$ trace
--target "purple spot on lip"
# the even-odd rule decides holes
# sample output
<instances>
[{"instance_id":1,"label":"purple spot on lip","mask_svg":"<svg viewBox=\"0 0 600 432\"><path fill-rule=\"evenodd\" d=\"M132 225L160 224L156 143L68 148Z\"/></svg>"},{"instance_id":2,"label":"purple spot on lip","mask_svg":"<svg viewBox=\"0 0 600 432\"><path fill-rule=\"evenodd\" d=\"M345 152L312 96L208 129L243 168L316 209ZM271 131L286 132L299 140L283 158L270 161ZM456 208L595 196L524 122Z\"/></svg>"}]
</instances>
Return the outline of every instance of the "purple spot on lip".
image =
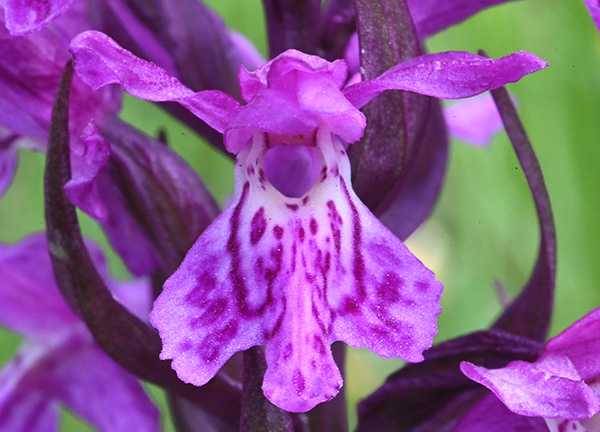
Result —
<instances>
[{"instance_id":1,"label":"purple spot on lip","mask_svg":"<svg viewBox=\"0 0 600 432\"><path fill-rule=\"evenodd\" d=\"M415 281L415 286L419 291L424 293L428 291L430 287L430 284L424 281L417 281L416 283Z\"/></svg>"},{"instance_id":2,"label":"purple spot on lip","mask_svg":"<svg viewBox=\"0 0 600 432\"><path fill-rule=\"evenodd\" d=\"M268 338L271 338L277 334L280 330L284 320L286 312L286 299L284 296L282 299L282 311L277 320L273 328L269 334L268 333Z\"/></svg>"},{"instance_id":3,"label":"purple spot on lip","mask_svg":"<svg viewBox=\"0 0 600 432\"><path fill-rule=\"evenodd\" d=\"M236 320L232 319L221 329L206 336L200 345L198 352L205 361L212 362L216 359L219 354L231 341L237 333L238 329L238 324Z\"/></svg>"},{"instance_id":4,"label":"purple spot on lip","mask_svg":"<svg viewBox=\"0 0 600 432\"><path fill-rule=\"evenodd\" d=\"M209 362L213 362L219 354L220 347L219 338L217 334L213 333L206 337L200 345L198 349L199 354L205 361Z\"/></svg>"},{"instance_id":5,"label":"purple spot on lip","mask_svg":"<svg viewBox=\"0 0 600 432\"><path fill-rule=\"evenodd\" d=\"M223 298L219 298L211 303L210 305L198 320L200 324L208 325L214 323L217 319L221 317L227 306L227 301Z\"/></svg>"},{"instance_id":6,"label":"purple spot on lip","mask_svg":"<svg viewBox=\"0 0 600 432\"><path fill-rule=\"evenodd\" d=\"M286 203L286 207L291 210L293 211L297 211L299 207L297 204L292 204Z\"/></svg>"},{"instance_id":7,"label":"purple spot on lip","mask_svg":"<svg viewBox=\"0 0 600 432\"><path fill-rule=\"evenodd\" d=\"M193 346L191 342L188 340L186 340L179 345L179 349L181 352L185 352L190 350Z\"/></svg>"},{"instance_id":8,"label":"purple spot on lip","mask_svg":"<svg viewBox=\"0 0 600 432\"><path fill-rule=\"evenodd\" d=\"M323 182L327 177L327 168L325 167L324 166L320 174L321 176L321 182Z\"/></svg>"},{"instance_id":9,"label":"purple spot on lip","mask_svg":"<svg viewBox=\"0 0 600 432\"><path fill-rule=\"evenodd\" d=\"M291 343L288 343L285 348L283 352L283 357L284 361L288 361L291 357L293 353L293 347Z\"/></svg>"},{"instance_id":10,"label":"purple spot on lip","mask_svg":"<svg viewBox=\"0 0 600 432\"><path fill-rule=\"evenodd\" d=\"M305 388L305 380L302 372L298 369L297 368L293 375L292 381L295 389L298 395L299 395L304 392Z\"/></svg>"},{"instance_id":11,"label":"purple spot on lip","mask_svg":"<svg viewBox=\"0 0 600 432\"><path fill-rule=\"evenodd\" d=\"M352 315L356 315L360 313L360 306L356 300L357 299L347 296L346 296L343 303L340 312L343 315L351 314Z\"/></svg>"},{"instance_id":12,"label":"purple spot on lip","mask_svg":"<svg viewBox=\"0 0 600 432\"><path fill-rule=\"evenodd\" d=\"M280 240L283 236L284 231L283 227L277 225L273 227L273 232L276 238Z\"/></svg>"},{"instance_id":13,"label":"purple spot on lip","mask_svg":"<svg viewBox=\"0 0 600 432\"><path fill-rule=\"evenodd\" d=\"M251 226L250 239L252 246L258 243L262 237L266 229L267 224L266 220L264 216L264 207L261 207L255 214L251 222Z\"/></svg>"},{"instance_id":14,"label":"purple spot on lip","mask_svg":"<svg viewBox=\"0 0 600 432\"><path fill-rule=\"evenodd\" d=\"M371 309L377 318L387 327L392 329L396 332L401 332L406 333L410 331L410 328L401 321L395 318L389 314L386 308L378 307L380 306L371 305Z\"/></svg>"},{"instance_id":15,"label":"purple spot on lip","mask_svg":"<svg viewBox=\"0 0 600 432\"><path fill-rule=\"evenodd\" d=\"M312 235L316 235L318 230L318 225L317 221L313 218L312 217L309 223L309 227Z\"/></svg>"},{"instance_id":16,"label":"purple spot on lip","mask_svg":"<svg viewBox=\"0 0 600 432\"><path fill-rule=\"evenodd\" d=\"M322 338L318 335L314 335L314 348L319 354L324 355L325 355L326 351L324 343Z\"/></svg>"},{"instance_id":17,"label":"purple spot on lip","mask_svg":"<svg viewBox=\"0 0 600 432\"><path fill-rule=\"evenodd\" d=\"M208 272L204 272L201 276L197 278L197 285L186 295L185 300L186 303L197 308L204 308L206 304L206 298L210 292L214 290L216 286L216 279L212 274Z\"/></svg>"},{"instance_id":18,"label":"purple spot on lip","mask_svg":"<svg viewBox=\"0 0 600 432\"><path fill-rule=\"evenodd\" d=\"M305 237L305 231L303 227L300 227L298 231L298 235L300 242L303 242Z\"/></svg>"},{"instance_id":19,"label":"purple spot on lip","mask_svg":"<svg viewBox=\"0 0 600 432\"><path fill-rule=\"evenodd\" d=\"M385 274L382 281L377 285L376 290L376 295L378 299L382 302L386 304L392 304L398 302L401 298L400 290L404 285L404 281L394 272L390 272Z\"/></svg>"},{"instance_id":20,"label":"purple spot on lip","mask_svg":"<svg viewBox=\"0 0 600 432\"><path fill-rule=\"evenodd\" d=\"M307 196L305 196L302 201L302 204L305 205L308 203L309 199L309 197Z\"/></svg>"}]
</instances>

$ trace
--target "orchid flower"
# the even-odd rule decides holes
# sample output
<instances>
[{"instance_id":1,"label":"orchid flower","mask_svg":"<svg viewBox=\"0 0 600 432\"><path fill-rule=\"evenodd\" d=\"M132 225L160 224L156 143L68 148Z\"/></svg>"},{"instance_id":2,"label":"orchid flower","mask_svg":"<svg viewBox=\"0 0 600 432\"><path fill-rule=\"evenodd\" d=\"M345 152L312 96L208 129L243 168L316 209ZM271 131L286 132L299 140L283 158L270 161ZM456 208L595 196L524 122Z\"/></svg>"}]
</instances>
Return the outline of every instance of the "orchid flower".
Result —
<instances>
[{"instance_id":1,"label":"orchid flower","mask_svg":"<svg viewBox=\"0 0 600 432\"><path fill-rule=\"evenodd\" d=\"M456 431L472 431L485 429L485 423L502 422L504 418L518 418L511 421L518 422L519 416L544 418L550 432L562 430L595 432L600 431L600 418L593 418L600 410L600 397L597 384L600 377L600 361L597 354L600 348L600 309L596 309L547 342L540 357L535 362L515 361L499 369L490 369L465 362L461 363L461 369L467 377L489 388L494 394L510 411L500 408L492 396L476 405L471 410L456 427ZM484 417L480 413L485 404L487 413ZM490 406L495 408L489 412Z\"/></svg>"},{"instance_id":2,"label":"orchid flower","mask_svg":"<svg viewBox=\"0 0 600 432\"><path fill-rule=\"evenodd\" d=\"M491 96L489 94L485 94L468 99L451 105L444 108L444 116L449 134L455 138L462 140L472 145L481 147L488 145L491 141L495 134L502 130L502 121Z\"/></svg>"},{"instance_id":3,"label":"orchid flower","mask_svg":"<svg viewBox=\"0 0 600 432\"><path fill-rule=\"evenodd\" d=\"M289 411L306 411L335 395L343 383L328 346L339 339L355 347L366 347L384 357L400 357L413 362L422 360L422 351L432 344L442 287L432 274L369 212L352 191L346 147L360 138L366 123L359 109L386 89L403 89L438 97L467 97L518 79L545 66L545 62L528 53L516 53L496 61L459 51L425 56L400 64L378 77L343 89L347 76L345 61L330 62L289 49L254 72L239 70L240 90L245 106L220 91L192 92L157 66L133 56L101 32L85 32L74 39L71 45L76 71L94 89L116 82L129 94L155 101L173 100L180 103L224 135L226 148L237 156L235 202L211 224L188 253L180 268L167 280L151 314L151 323L158 328L163 340L162 358L171 360L181 379L200 386L210 380L233 353L258 345L266 345L267 370L263 385L264 394L276 405Z\"/></svg>"},{"instance_id":4,"label":"orchid flower","mask_svg":"<svg viewBox=\"0 0 600 432\"><path fill-rule=\"evenodd\" d=\"M40 234L29 237L14 246L0 245L0 270L2 274L0 322L11 330L25 335L26 340L15 357L0 372L0 430L19 432L42 432L56 429L59 403L65 405L101 431L159 431L158 412L135 377L121 368L98 346L83 322L71 311L54 282L45 236ZM149 284L143 280L125 283L107 280L115 296L141 318L147 317L151 301ZM95 263L106 278L106 264L100 250L89 244Z\"/></svg>"},{"instance_id":5,"label":"orchid flower","mask_svg":"<svg viewBox=\"0 0 600 432\"><path fill-rule=\"evenodd\" d=\"M0 167L0 196L2 196L12 180L17 164L17 149L22 148L45 152L46 143L50 121L50 115L53 98L65 64L69 59L67 47L70 39L78 33L88 28L85 23L81 9L77 8L66 15L51 28L47 28L32 35L17 37L11 36L5 26L4 19L0 15L0 45L3 54L0 58L0 67L3 71L0 75L0 127L5 132L0 132ZM79 80L75 80L73 87L73 108L71 112L71 131L73 136L78 136L92 117L100 122L106 116L117 112L120 108L120 96L110 89L99 92L93 92Z\"/></svg>"},{"instance_id":6,"label":"orchid flower","mask_svg":"<svg viewBox=\"0 0 600 432\"><path fill-rule=\"evenodd\" d=\"M120 91L108 88L96 93L75 76L71 90L70 141L72 176L65 187L71 201L102 225L113 246L121 256L130 271L137 276L150 274L160 268L168 273L175 269L187 249L218 212L216 204L199 178L184 161L164 145L118 120L116 115L120 108ZM83 2L75 5L60 19L34 33L21 36L11 36L4 26L0 26L0 43L4 54L0 59L0 68L6 73L0 74L0 149L0 197L9 186L17 167L18 148L25 148L45 152L49 131L51 107L56 89L65 64L69 61L68 42L78 33L91 27ZM184 222L165 219L180 217L173 211L160 211L158 207L182 208ZM140 200L134 201L126 196L128 187L147 192L134 194ZM187 184L194 194L181 194L177 182ZM172 201L160 199L161 193L168 193ZM151 221L139 221L142 215ZM176 252L166 252L178 248Z\"/></svg>"}]
</instances>

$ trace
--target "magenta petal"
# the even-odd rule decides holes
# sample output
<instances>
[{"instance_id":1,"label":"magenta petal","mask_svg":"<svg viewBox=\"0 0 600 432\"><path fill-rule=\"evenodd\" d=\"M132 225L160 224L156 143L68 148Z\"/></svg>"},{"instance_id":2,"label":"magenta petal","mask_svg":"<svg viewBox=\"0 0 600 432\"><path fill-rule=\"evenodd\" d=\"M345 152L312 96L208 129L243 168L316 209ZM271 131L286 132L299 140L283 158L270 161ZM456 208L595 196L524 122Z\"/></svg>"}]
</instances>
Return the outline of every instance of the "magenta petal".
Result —
<instances>
[{"instance_id":1,"label":"magenta petal","mask_svg":"<svg viewBox=\"0 0 600 432\"><path fill-rule=\"evenodd\" d=\"M46 26L67 12L69 9L77 0L7 0L5 5L6 11L6 25L12 35L22 35L36 31Z\"/></svg>"},{"instance_id":2,"label":"magenta petal","mask_svg":"<svg viewBox=\"0 0 600 432\"><path fill-rule=\"evenodd\" d=\"M2 286L0 290L0 323L14 331L33 337L41 339L46 339L77 322L77 319L65 302L54 283L54 279L46 244L46 239L43 233L29 237L16 245L0 245L0 274L2 274Z\"/></svg>"},{"instance_id":3,"label":"magenta petal","mask_svg":"<svg viewBox=\"0 0 600 432\"><path fill-rule=\"evenodd\" d=\"M503 124L493 99L490 94L486 94L462 101L461 101L445 107L444 114L448 131L452 137L465 141L476 146L486 146L490 143L494 135L503 129Z\"/></svg>"},{"instance_id":4,"label":"magenta petal","mask_svg":"<svg viewBox=\"0 0 600 432\"><path fill-rule=\"evenodd\" d=\"M568 357L582 379L589 379L600 376L600 308L595 310L576 322L557 336L551 339L547 344L543 355L559 355Z\"/></svg>"},{"instance_id":5,"label":"magenta petal","mask_svg":"<svg viewBox=\"0 0 600 432\"><path fill-rule=\"evenodd\" d=\"M63 356L44 383L51 389L51 395L100 430L115 432L146 431L150 432L159 430L159 413L136 378L117 365L98 345L85 345L70 351L68 356Z\"/></svg>"},{"instance_id":6,"label":"magenta petal","mask_svg":"<svg viewBox=\"0 0 600 432\"><path fill-rule=\"evenodd\" d=\"M41 151L45 150L50 121L51 108L64 66L69 59L68 42L73 35L76 28L83 26L81 13L75 8L65 16L51 27L26 36L12 37L0 21L0 68L2 72L0 76L0 112L0 124L15 134L39 140L40 144L36 149ZM120 96L109 89L98 92L94 92L79 79L75 79L71 91L70 118L70 130L73 136L78 136L92 117L98 122L106 113L119 111Z\"/></svg>"},{"instance_id":7,"label":"magenta petal","mask_svg":"<svg viewBox=\"0 0 600 432\"><path fill-rule=\"evenodd\" d=\"M465 362L461 363L461 371L471 379L487 387L512 411L520 415L550 418L585 419L591 417L600 410L600 401L598 395L580 379L574 367L566 357L560 356L546 356L533 363L514 361L500 369L488 369Z\"/></svg>"},{"instance_id":8,"label":"magenta petal","mask_svg":"<svg viewBox=\"0 0 600 432\"><path fill-rule=\"evenodd\" d=\"M264 394L276 405L288 411L305 411L335 396L342 384L341 376L332 358L330 344L337 340L368 348L385 357L396 356L411 361L421 361L421 351L430 346L436 330L435 318L440 311L438 303L442 287L416 258L365 209L350 188L350 166L343 144L323 126L306 139L320 151L322 170L316 183L302 197L286 197L269 182L263 172L264 157L274 138L267 139L267 134L255 133L252 144L241 150L236 163L236 203L222 214L200 237L179 268L167 282L151 313L151 323L158 329L163 340L162 359L173 359L172 365L182 380L198 385L205 384L234 352L259 344L266 345L267 369L263 385Z\"/></svg>"},{"instance_id":9,"label":"magenta petal","mask_svg":"<svg viewBox=\"0 0 600 432\"><path fill-rule=\"evenodd\" d=\"M71 155L72 177L65 185L65 192L72 203L91 216L98 221L103 222L108 218L108 211L98 195L96 181L101 169L105 166L109 159L111 153L110 144L101 136L94 123L90 123L84 130L79 140L76 139L71 142Z\"/></svg>"},{"instance_id":10,"label":"magenta petal","mask_svg":"<svg viewBox=\"0 0 600 432\"><path fill-rule=\"evenodd\" d=\"M45 432L57 430L58 408L45 394L36 392L37 388L35 381L30 379L29 374L45 351L38 344L26 344L12 361L6 364L0 372L0 430L15 432Z\"/></svg>"},{"instance_id":11,"label":"magenta petal","mask_svg":"<svg viewBox=\"0 0 600 432\"><path fill-rule=\"evenodd\" d=\"M540 418L523 416L514 413L510 410L492 394L488 394L473 406L457 423L452 432L510 432L514 431L523 432L548 432L548 428L544 420ZM567 430L570 432L576 432L569 429Z\"/></svg>"},{"instance_id":12,"label":"magenta petal","mask_svg":"<svg viewBox=\"0 0 600 432\"><path fill-rule=\"evenodd\" d=\"M600 30L600 2L597 0L584 0L584 2L588 9L591 16L592 17L597 28Z\"/></svg>"},{"instance_id":13,"label":"magenta petal","mask_svg":"<svg viewBox=\"0 0 600 432\"><path fill-rule=\"evenodd\" d=\"M80 34L72 40L70 47L74 60L75 69L83 81L95 89L111 84L120 84L125 91L136 97L153 101L176 101L180 103L215 129L221 133L239 108L239 103L230 96L219 91L204 91L195 93L161 68L153 63L141 59L121 47L113 40L104 34L96 31L89 31Z\"/></svg>"},{"instance_id":14,"label":"magenta petal","mask_svg":"<svg viewBox=\"0 0 600 432\"><path fill-rule=\"evenodd\" d=\"M470 97L506 84L517 81L527 74L537 71L546 67L547 63L531 53L523 52L517 52L498 59L492 59L465 52L446 52L418 57L402 63L392 68L373 80L360 82L345 89L344 94L357 108L361 108L383 91L392 89L405 90L444 99L452 99Z\"/></svg>"},{"instance_id":15,"label":"magenta petal","mask_svg":"<svg viewBox=\"0 0 600 432\"><path fill-rule=\"evenodd\" d=\"M47 398L40 394L19 392L19 393L7 395L0 395L0 430L15 432L46 432L56 430L58 422L58 406L48 402ZM0 377L0 388L2 385L2 377Z\"/></svg>"}]
</instances>

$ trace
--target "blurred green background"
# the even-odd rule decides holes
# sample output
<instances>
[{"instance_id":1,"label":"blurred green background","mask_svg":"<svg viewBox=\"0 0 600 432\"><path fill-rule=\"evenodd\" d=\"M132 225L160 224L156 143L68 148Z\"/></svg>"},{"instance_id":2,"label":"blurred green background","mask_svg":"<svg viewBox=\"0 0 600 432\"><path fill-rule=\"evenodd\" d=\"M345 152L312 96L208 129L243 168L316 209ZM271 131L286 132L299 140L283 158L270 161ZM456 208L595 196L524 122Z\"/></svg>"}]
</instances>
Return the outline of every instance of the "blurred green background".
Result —
<instances>
[{"instance_id":1,"label":"blurred green background","mask_svg":"<svg viewBox=\"0 0 600 432\"><path fill-rule=\"evenodd\" d=\"M519 100L521 116L541 163L554 209L558 240L558 283L552 334L557 333L600 304L600 238L598 230L600 209L600 134L598 129L600 108L600 37L581 1L528 0L498 6L484 12L426 41L429 52L460 50L474 52L483 48L493 58L521 50L531 51L549 62L549 67L508 87ZM506 136L502 133L486 148L476 148L460 142L452 142L449 172L440 200L432 218L407 241L413 252L432 268L445 286L437 342L488 326L500 312L500 306L493 287L495 279L501 282L511 296L515 296L527 280L537 253L538 227L530 194ZM164 128L172 146L189 161L221 202L229 195L233 185L231 162L210 148L183 126L170 120L161 110L150 104L126 97L123 117L151 135ZM0 202L0 242L15 242L27 234L44 229L42 183L44 156L24 151L20 155L20 167L13 186ZM351 405L378 387L387 375L403 363L398 360L383 360L364 350L349 350L345 384ZM230 27L244 34L265 54L264 20L260 0L212 0L207 2L223 16ZM0 364L9 359L18 347L19 336L0 331ZM92 430L65 411L61 431L79 431ZM94 223L83 217L84 232L106 246L102 233ZM124 278L127 272L113 253L111 262L114 273ZM156 399L162 400L161 391L152 389ZM173 430L167 416L164 430Z\"/></svg>"}]
</instances>

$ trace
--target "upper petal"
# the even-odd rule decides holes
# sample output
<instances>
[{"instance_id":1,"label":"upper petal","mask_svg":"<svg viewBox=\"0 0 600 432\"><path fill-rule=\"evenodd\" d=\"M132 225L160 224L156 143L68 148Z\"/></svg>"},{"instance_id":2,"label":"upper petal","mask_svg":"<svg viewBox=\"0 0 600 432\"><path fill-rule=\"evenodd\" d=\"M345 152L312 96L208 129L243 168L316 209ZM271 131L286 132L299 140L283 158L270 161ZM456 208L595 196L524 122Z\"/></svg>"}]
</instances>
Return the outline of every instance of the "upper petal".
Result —
<instances>
[{"instance_id":1,"label":"upper petal","mask_svg":"<svg viewBox=\"0 0 600 432\"><path fill-rule=\"evenodd\" d=\"M330 131L349 143L357 141L362 135L366 124L364 115L349 102L340 90L346 81L347 69L345 62L341 60L330 62L317 56L309 55L293 50L288 50L252 73L241 68L239 76L242 97L249 103L240 109L238 114L226 130L225 141L228 151L236 153L250 140L255 130L282 135L306 134L316 128L319 123L326 125Z\"/></svg>"},{"instance_id":2,"label":"upper petal","mask_svg":"<svg viewBox=\"0 0 600 432\"><path fill-rule=\"evenodd\" d=\"M80 34L72 40L70 48L75 61L74 66L81 79L95 89L114 83L120 84L125 91L136 97L153 101L176 101L180 103L215 129L222 132L239 107L239 103L230 96L222 92L209 90L195 93L161 68L153 63L141 59L121 47L113 40L102 33L94 31L89 31Z\"/></svg>"},{"instance_id":3,"label":"upper petal","mask_svg":"<svg viewBox=\"0 0 600 432\"><path fill-rule=\"evenodd\" d=\"M418 57L397 65L373 80L360 82L345 89L344 93L353 105L360 108L382 92L390 89L405 90L444 99L450 99L470 97L501 86L507 83L516 82L525 75L539 70L547 66L547 63L531 53L523 52L517 52L498 59L492 59L465 52L445 52Z\"/></svg>"}]
</instances>

